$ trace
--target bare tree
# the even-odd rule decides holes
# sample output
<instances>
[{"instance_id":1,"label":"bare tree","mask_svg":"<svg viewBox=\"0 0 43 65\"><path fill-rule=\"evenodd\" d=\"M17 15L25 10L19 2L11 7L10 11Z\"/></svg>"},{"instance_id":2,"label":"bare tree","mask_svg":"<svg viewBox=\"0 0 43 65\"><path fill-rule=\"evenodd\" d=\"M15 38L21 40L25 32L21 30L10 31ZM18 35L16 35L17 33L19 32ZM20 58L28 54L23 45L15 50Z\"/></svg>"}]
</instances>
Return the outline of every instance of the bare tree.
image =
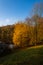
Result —
<instances>
[{"instance_id":1,"label":"bare tree","mask_svg":"<svg viewBox=\"0 0 43 65\"><path fill-rule=\"evenodd\" d=\"M33 13L34 17L33 16L32 21L36 22L35 23L35 35L36 37L35 38L37 43L37 32L38 34L37 30L38 22L37 23L38 18L39 18L42 16L43 12L43 3L37 3L39 4L35 4L33 9ZM36 46L36 43L35 44ZM38 17L38 16L39 16L39 17Z\"/></svg>"}]
</instances>

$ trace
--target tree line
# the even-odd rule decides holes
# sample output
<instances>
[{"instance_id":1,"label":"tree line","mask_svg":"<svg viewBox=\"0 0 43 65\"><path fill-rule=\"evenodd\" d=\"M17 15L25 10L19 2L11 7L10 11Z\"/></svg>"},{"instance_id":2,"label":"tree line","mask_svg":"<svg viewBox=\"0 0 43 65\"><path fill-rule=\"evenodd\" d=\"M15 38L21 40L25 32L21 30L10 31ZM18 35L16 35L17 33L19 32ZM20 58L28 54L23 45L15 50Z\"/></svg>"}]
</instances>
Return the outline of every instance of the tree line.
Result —
<instances>
[{"instance_id":1,"label":"tree line","mask_svg":"<svg viewBox=\"0 0 43 65\"><path fill-rule=\"evenodd\" d=\"M0 27L0 41L4 43L9 43L7 44L12 43L13 43L12 40L13 33L14 25L6 25L8 26L4 26Z\"/></svg>"},{"instance_id":2,"label":"tree line","mask_svg":"<svg viewBox=\"0 0 43 65\"><path fill-rule=\"evenodd\" d=\"M27 18L26 18L25 22L19 22L13 25L11 25L0 27L0 41L1 41L8 44L12 44L12 43L16 46L17 46L21 47L34 45L41 44L39 45L43 44L39 42L43 41L43 17L41 17L34 15L31 19ZM34 18L34 20L36 16L37 18L37 27L36 26L35 27L35 23L32 19ZM36 41L36 29L37 28L37 39Z\"/></svg>"}]
</instances>

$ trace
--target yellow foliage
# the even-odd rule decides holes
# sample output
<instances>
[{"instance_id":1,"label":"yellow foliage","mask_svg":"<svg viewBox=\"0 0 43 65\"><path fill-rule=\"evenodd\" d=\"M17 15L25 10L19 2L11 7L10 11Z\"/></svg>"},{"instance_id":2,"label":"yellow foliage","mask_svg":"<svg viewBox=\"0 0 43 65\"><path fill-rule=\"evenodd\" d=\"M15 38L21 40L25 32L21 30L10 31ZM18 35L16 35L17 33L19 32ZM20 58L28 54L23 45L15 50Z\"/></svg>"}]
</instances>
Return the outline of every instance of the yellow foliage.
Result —
<instances>
[{"instance_id":1,"label":"yellow foliage","mask_svg":"<svg viewBox=\"0 0 43 65\"><path fill-rule=\"evenodd\" d=\"M29 27L29 26L25 24L21 23L22 24L16 24L15 26L15 30L13 36L13 43L18 46L22 46L21 47L29 45L30 37L29 32L30 34Z\"/></svg>"}]
</instances>

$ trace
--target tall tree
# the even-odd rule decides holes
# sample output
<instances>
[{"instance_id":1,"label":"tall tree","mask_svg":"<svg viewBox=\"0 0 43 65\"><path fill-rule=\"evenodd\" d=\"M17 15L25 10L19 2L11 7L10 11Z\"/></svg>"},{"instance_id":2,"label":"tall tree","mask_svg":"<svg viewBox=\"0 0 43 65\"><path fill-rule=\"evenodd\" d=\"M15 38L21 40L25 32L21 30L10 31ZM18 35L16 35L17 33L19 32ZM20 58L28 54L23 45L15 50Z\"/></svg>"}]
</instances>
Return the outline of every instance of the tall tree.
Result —
<instances>
[{"instance_id":1,"label":"tall tree","mask_svg":"<svg viewBox=\"0 0 43 65\"><path fill-rule=\"evenodd\" d=\"M23 23L20 23L15 25L15 29L13 37L13 43L17 46L21 47L28 46L30 41L30 36L29 32L30 32L29 30L29 26Z\"/></svg>"},{"instance_id":2,"label":"tall tree","mask_svg":"<svg viewBox=\"0 0 43 65\"><path fill-rule=\"evenodd\" d=\"M40 19L41 16L42 18L43 10L43 3L37 3L39 4L35 4L33 10L33 15L35 15L32 19L33 22L34 20L35 24L35 29L34 27L35 31L34 33L35 35L36 42L37 44L37 39L38 41L37 37L38 29L37 31L38 27L37 29L39 22L36 20ZM35 45L36 45L36 44L35 44Z\"/></svg>"}]
</instances>

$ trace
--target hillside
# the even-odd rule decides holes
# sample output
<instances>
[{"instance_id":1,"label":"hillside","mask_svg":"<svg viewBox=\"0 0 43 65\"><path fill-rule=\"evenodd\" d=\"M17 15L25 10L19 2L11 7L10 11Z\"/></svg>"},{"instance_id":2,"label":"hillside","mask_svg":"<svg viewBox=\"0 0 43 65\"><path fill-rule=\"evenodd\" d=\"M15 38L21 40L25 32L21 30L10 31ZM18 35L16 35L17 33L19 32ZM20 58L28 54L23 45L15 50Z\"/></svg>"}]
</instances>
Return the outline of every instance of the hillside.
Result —
<instances>
[{"instance_id":1,"label":"hillside","mask_svg":"<svg viewBox=\"0 0 43 65\"><path fill-rule=\"evenodd\" d=\"M14 53L8 55L4 57L0 58L0 65L43 65L43 45L41 46L36 46L29 48L25 48L27 49L20 50Z\"/></svg>"},{"instance_id":2,"label":"hillside","mask_svg":"<svg viewBox=\"0 0 43 65\"><path fill-rule=\"evenodd\" d=\"M12 43L12 39L13 33L14 25L6 25L8 26L4 26L0 27L0 41L6 43Z\"/></svg>"}]
</instances>

